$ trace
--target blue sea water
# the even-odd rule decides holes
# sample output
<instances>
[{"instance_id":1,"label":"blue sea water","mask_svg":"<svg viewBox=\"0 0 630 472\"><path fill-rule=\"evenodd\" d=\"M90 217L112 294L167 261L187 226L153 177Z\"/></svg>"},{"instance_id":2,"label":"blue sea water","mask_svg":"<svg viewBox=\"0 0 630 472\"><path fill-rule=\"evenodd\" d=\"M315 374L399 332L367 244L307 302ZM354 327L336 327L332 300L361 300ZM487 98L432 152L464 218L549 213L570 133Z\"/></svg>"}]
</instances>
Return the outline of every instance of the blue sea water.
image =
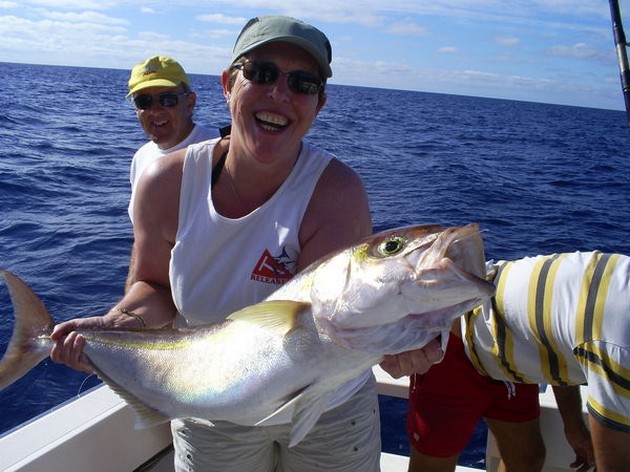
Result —
<instances>
[{"instance_id":1,"label":"blue sea water","mask_svg":"<svg viewBox=\"0 0 630 472\"><path fill-rule=\"evenodd\" d=\"M630 134L624 112L428 93L330 85L327 103L307 137L356 169L365 181L372 207L375 230L416 223L460 224L477 221L484 230L487 258L499 259L554 252L595 249L630 254L630 165L628 153ZM132 238L131 228L126 212L129 195L128 172L132 154L145 140L131 106L124 101L128 71L0 63L0 216L0 267L13 271L32 286L57 320L104 313L122 294ZM0 434L97 384L98 380L47 361L0 394ZM196 120L208 126L225 126L229 118L217 76L193 75L193 85L199 96ZM405 403L383 398L380 405L387 418L382 427L386 451L406 452ZM0 353L6 348L13 324L7 291L3 285L0 289ZM462 463L482 468L486 429L480 424Z\"/></svg>"}]
</instances>

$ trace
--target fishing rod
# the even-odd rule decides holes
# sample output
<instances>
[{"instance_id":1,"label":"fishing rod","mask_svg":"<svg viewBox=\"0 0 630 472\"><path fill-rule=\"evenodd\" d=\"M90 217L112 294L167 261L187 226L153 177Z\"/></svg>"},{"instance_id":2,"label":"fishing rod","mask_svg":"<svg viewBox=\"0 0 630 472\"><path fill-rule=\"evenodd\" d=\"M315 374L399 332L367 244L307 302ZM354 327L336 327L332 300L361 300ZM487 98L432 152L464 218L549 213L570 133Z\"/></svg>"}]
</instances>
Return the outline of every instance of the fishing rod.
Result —
<instances>
[{"instance_id":1,"label":"fishing rod","mask_svg":"<svg viewBox=\"0 0 630 472\"><path fill-rule=\"evenodd\" d=\"M629 127L630 125L630 70L628 62L627 48L630 44L626 41L626 37L623 28L620 9L618 0L610 0L610 5L614 38L615 42L620 71L620 75Z\"/></svg>"}]
</instances>

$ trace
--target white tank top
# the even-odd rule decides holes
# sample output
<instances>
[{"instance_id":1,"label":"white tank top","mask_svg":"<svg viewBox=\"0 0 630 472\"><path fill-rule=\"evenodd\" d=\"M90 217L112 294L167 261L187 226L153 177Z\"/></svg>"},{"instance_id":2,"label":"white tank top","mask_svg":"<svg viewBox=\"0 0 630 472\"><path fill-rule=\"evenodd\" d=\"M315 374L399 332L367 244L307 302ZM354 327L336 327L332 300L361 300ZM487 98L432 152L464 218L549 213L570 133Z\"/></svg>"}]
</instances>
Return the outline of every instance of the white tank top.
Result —
<instances>
[{"instance_id":1,"label":"white tank top","mask_svg":"<svg viewBox=\"0 0 630 472\"><path fill-rule=\"evenodd\" d=\"M209 139L216 138L219 136L219 131L215 129L206 128L202 126L195 124L193 129L189 135L182 141L176 145L170 148L162 150L152 141L149 141L137 150L133 157L130 169L131 197L128 207L128 213L133 223L133 208L137 184L144 170L153 162L171 153L184 148L191 144Z\"/></svg>"},{"instance_id":2,"label":"white tank top","mask_svg":"<svg viewBox=\"0 0 630 472\"><path fill-rule=\"evenodd\" d=\"M170 278L173 299L178 310L175 325L180 327L219 322L232 312L265 299L296 273L296 263L301 250L298 237L302 220L317 182L333 156L305 142L292 172L275 194L259 208L242 218L232 219L220 215L213 206L211 187L213 149L218 140L214 139L189 146L185 157L180 195L179 220L175 245L171 253ZM331 409L343 403L362 387L372 374L369 370L344 384L331 396L325 410Z\"/></svg>"},{"instance_id":3,"label":"white tank top","mask_svg":"<svg viewBox=\"0 0 630 472\"><path fill-rule=\"evenodd\" d=\"M170 263L170 277L173 299L181 316L177 323L180 327L184 319L189 326L218 322L234 311L263 300L293 276L296 271L296 263L301 250L298 237L302 219L319 178L333 156L305 142L293 170L284 183L267 202L246 216L236 219L227 218L219 214L214 207L211 193L212 153L216 139L189 146L185 158L180 196L178 229Z\"/></svg>"}]
</instances>

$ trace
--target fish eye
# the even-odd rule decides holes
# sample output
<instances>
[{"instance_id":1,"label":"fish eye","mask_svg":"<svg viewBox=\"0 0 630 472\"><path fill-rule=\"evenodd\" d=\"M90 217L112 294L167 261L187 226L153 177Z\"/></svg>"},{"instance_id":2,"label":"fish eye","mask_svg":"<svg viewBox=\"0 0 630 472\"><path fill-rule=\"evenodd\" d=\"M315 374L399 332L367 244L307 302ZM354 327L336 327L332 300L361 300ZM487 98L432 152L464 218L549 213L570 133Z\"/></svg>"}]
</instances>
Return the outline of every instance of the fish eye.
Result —
<instances>
[{"instance_id":1,"label":"fish eye","mask_svg":"<svg viewBox=\"0 0 630 472\"><path fill-rule=\"evenodd\" d=\"M379 245L379 253L385 256L389 256L394 255L400 252L405 246L406 241L403 237L395 236L388 239Z\"/></svg>"}]
</instances>

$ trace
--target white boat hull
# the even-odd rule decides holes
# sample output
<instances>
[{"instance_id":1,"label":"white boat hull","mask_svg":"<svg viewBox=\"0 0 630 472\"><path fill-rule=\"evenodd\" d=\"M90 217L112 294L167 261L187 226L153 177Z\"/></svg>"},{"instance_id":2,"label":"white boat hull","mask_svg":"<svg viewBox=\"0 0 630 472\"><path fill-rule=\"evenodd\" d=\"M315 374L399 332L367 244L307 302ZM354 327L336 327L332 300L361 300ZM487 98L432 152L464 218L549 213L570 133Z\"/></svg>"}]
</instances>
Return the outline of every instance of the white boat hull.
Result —
<instances>
[{"instance_id":1,"label":"white boat hull","mask_svg":"<svg viewBox=\"0 0 630 472\"><path fill-rule=\"evenodd\" d=\"M134 418L130 407L104 384L71 401L0 437L0 471L39 472L89 470L93 472L133 471L156 458L154 465L145 469L154 472L173 472L172 453L168 451L171 441L170 426L166 424L143 430L133 429ZM546 472L570 472L569 463L573 461L572 451L564 439L562 424L550 390L541 396L541 421L547 452ZM379 394L403 398L407 398L408 386L407 378L395 380L379 368L375 366ZM382 472L403 472L407 471L408 457L383 453L381 459ZM493 437L489 433L486 457L487 471L496 471L499 457ZM459 466L456 472L468 472L478 470Z\"/></svg>"}]
</instances>

